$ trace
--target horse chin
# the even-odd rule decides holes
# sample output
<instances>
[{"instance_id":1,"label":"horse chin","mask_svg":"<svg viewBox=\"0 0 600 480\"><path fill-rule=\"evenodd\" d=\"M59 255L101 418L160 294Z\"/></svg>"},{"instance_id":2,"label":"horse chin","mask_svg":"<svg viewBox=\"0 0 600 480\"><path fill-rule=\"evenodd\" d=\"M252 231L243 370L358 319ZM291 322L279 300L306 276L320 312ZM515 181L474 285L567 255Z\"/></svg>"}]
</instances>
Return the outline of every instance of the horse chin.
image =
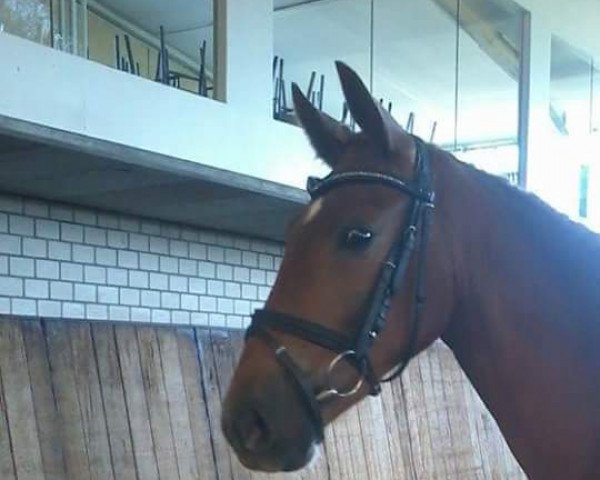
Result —
<instances>
[{"instance_id":1,"label":"horse chin","mask_svg":"<svg viewBox=\"0 0 600 480\"><path fill-rule=\"evenodd\" d=\"M238 454L238 458L243 466L251 470L270 473L283 472L291 472L299 470L311 465L319 457L318 453L319 450L313 442L305 452L295 449L294 452L290 453L278 458L265 456L258 457L253 455Z\"/></svg>"}]
</instances>

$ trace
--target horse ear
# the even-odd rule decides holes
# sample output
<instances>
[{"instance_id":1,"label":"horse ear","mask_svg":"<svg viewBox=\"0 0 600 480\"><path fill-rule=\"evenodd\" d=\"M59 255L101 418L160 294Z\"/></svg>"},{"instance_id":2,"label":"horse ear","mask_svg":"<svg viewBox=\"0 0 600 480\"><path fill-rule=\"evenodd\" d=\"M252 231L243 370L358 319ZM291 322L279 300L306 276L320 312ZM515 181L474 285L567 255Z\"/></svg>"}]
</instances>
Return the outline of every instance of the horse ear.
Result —
<instances>
[{"instance_id":1,"label":"horse ear","mask_svg":"<svg viewBox=\"0 0 600 480\"><path fill-rule=\"evenodd\" d=\"M297 84L292 83L292 93L295 112L302 126L318 156L323 159L332 169L338 161L348 140L352 134L349 129L339 122L326 114L316 109L308 99L303 94Z\"/></svg>"},{"instance_id":2,"label":"horse ear","mask_svg":"<svg viewBox=\"0 0 600 480\"><path fill-rule=\"evenodd\" d=\"M382 149L385 156L398 148L398 138L403 131L388 111L383 108L372 96L356 72L341 61L336 61L336 66L341 83L343 92L351 114L364 133L378 146Z\"/></svg>"}]
</instances>

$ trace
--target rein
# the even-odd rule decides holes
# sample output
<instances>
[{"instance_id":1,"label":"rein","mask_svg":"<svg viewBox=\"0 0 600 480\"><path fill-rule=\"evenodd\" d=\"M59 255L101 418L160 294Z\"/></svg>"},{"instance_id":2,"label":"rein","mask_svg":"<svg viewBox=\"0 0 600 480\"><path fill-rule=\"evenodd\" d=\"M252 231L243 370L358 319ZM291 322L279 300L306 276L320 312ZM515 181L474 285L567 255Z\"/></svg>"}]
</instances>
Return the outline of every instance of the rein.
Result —
<instances>
[{"instance_id":1,"label":"rein","mask_svg":"<svg viewBox=\"0 0 600 480\"><path fill-rule=\"evenodd\" d=\"M414 137L416 144L415 182L410 183L394 176L374 172L360 171L333 173L322 179L308 178L307 190L313 200L342 185L361 183L370 183L387 186L411 197L410 211L405 223L391 247L385 260L367 307L364 320L356 335L350 336L333 330L311 321L271 310L256 310L252 317L252 322L246 333L246 338L257 337L263 340L273 351L277 360L301 398L319 439L323 439L324 426L321 414L321 402L332 397L346 397L356 394L366 381L371 395L378 395L381 390L381 384L397 378L404 370L414 354L425 300L425 263L431 215L434 204L434 196L428 149L421 139ZM418 239L420 240L417 260L416 283L408 346L400 363L381 379L376 376L369 355L370 350L385 326L392 297L403 285L410 260ZM337 354L328 366L329 388L317 393L308 381L308 375L304 373L290 355L286 347L278 343L270 331L278 331L300 338ZM344 359L357 370L360 376L358 382L350 389L341 392L332 386L331 377L335 367Z\"/></svg>"}]
</instances>

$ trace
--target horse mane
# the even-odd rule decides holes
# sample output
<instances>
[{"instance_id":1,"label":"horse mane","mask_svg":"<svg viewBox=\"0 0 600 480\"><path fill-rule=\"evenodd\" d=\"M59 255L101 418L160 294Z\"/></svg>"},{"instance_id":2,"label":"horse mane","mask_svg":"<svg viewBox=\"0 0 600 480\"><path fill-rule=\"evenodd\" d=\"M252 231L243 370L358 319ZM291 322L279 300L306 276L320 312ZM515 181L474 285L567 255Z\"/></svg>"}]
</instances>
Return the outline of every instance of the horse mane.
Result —
<instances>
[{"instance_id":1,"label":"horse mane","mask_svg":"<svg viewBox=\"0 0 600 480\"><path fill-rule=\"evenodd\" d=\"M581 223L574 221L565 214L558 211L536 195L511 184L507 179L487 173L448 154L463 172L473 179L501 205L505 218L514 223L524 238L534 238L537 246L541 246L550 261L559 263L571 270L575 268L583 271L600 280L600 236Z\"/></svg>"}]
</instances>

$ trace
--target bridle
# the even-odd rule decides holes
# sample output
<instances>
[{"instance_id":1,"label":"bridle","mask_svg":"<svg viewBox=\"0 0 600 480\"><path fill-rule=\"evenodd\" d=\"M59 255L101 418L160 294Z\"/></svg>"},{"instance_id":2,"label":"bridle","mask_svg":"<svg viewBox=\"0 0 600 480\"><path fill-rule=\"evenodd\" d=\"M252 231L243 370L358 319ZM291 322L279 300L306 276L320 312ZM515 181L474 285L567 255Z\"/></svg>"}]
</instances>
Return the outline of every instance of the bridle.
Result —
<instances>
[{"instance_id":1,"label":"bridle","mask_svg":"<svg viewBox=\"0 0 600 480\"><path fill-rule=\"evenodd\" d=\"M346 397L356 394L366 381L371 395L378 395L381 390L380 384L397 378L403 371L414 354L425 300L425 262L431 214L434 204L434 196L428 148L420 138L414 137L416 149L415 182L407 182L394 176L375 172L361 171L333 173L322 179L308 178L307 190L313 200L342 185L361 183L372 183L393 188L411 197L411 203L406 221L386 257L367 307L364 321L356 334L352 336L338 332L311 321L270 310L255 310L245 338L258 337L272 349L279 364L302 399L319 439L323 439L323 423L320 403L332 397ZM378 379L374 371L369 355L369 351L385 325L392 298L403 284L410 259L419 237L419 242L416 272L416 283L408 346L400 362L384 378ZM300 338L336 353L328 368L330 380L335 367L343 360L349 362L360 374L359 380L352 388L342 391L337 390L330 381L329 388L317 393L311 385L307 377L290 355L286 347L278 343L270 330L282 332Z\"/></svg>"}]
</instances>

